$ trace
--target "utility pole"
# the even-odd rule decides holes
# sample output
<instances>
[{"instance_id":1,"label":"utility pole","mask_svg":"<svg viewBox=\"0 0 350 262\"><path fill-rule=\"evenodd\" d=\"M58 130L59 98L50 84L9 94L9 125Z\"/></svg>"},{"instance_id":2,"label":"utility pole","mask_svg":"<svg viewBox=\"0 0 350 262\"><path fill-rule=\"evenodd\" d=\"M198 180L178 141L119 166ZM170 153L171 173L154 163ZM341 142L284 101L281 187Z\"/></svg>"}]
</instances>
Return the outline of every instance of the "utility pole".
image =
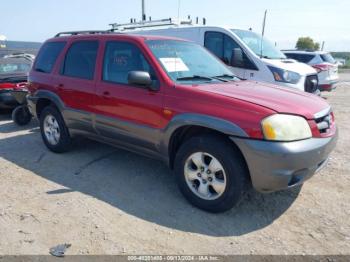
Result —
<instances>
[{"instance_id":1,"label":"utility pole","mask_svg":"<svg viewBox=\"0 0 350 262\"><path fill-rule=\"evenodd\" d=\"M324 40L322 43L321 51L323 51L324 50L325 42Z\"/></svg>"},{"instance_id":2,"label":"utility pole","mask_svg":"<svg viewBox=\"0 0 350 262\"><path fill-rule=\"evenodd\" d=\"M145 6L145 0L142 0L142 17L141 21L146 21Z\"/></svg>"},{"instance_id":3,"label":"utility pole","mask_svg":"<svg viewBox=\"0 0 350 262\"><path fill-rule=\"evenodd\" d=\"M263 22L262 29L261 45L261 49L260 52L261 50L260 56L262 59L263 53L263 40L265 32L266 18L267 14L267 10L265 10Z\"/></svg>"}]
</instances>

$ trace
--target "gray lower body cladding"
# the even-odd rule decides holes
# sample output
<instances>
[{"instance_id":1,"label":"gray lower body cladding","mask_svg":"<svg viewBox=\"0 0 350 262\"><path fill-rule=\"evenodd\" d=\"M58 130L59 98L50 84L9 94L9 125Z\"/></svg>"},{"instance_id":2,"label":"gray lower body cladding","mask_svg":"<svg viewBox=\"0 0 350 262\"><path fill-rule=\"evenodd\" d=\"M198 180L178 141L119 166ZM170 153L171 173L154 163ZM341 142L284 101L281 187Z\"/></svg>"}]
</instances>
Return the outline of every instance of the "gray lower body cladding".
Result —
<instances>
[{"instance_id":1,"label":"gray lower body cladding","mask_svg":"<svg viewBox=\"0 0 350 262\"><path fill-rule=\"evenodd\" d=\"M330 138L313 138L305 140L292 142L275 142L249 139L247 135L237 126L230 122L215 118L201 115L191 114L184 114L174 117L165 129L158 129L112 118L67 108L61 105L64 103L54 102L60 98L52 97L51 101L57 105L61 112L71 133L82 132L86 135L96 140L114 145L155 158L160 159L169 164L169 143L171 136L180 126L193 125L212 128L229 136L234 143L239 147L247 163L249 169L253 187L260 192L270 192L288 188L301 184L309 178L317 171L323 167L336 143L337 135ZM33 115L36 115L36 109L37 97L28 97L28 105Z\"/></svg>"},{"instance_id":2,"label":"gray lower body cladding","mask_svg":"<svg viewBox=\"0 0 350 262\"><path fill-rule=\"evenodd\" d=\"M327 162L330 153L335 148L338 135L338 132L335 136L327 138L311 138L306 140L291 142L276 142L255 140L231 137L231 139L240 149L247 162L253 186L257 191L264 192L272 192L293 187L301 184L314 175L318 171L324 167Z\"/></svg>"}]
</instances>

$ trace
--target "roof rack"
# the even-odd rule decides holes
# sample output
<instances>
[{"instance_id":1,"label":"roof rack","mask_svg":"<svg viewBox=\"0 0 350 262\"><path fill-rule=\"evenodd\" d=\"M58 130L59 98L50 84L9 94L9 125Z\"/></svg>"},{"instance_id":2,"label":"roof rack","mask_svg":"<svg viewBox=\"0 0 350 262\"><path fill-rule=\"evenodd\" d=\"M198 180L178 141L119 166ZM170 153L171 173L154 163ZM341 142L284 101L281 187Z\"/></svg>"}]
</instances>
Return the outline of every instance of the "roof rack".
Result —
<instances>
[{"instance_id":1,"label":"roof rack","mask_svg":"<svg viewBox=\"0 0 350 262\"><path fill-rule=\"evenodd\" d=\"M112 33L112 31L110 30L99 30L95 31L73 31L65 32L61 32L55 35L55 37L68 36L77 35L81 35L88 34L86 35L93 34L105 34Z\"/></svg>"},{"instance_id":2,"label":"roof rack","mask_svg":"<svg viewBox=\"0 0 350 262\"><path fill-rule=\"evenodd\" d=\"M121 24L115 23L113 23L109 25L113 28L109 31L119 31L132 30L140 28L159 27L173 25L171 26L188 25L192 25L192 18L191 20L190 17L186 20L182 20L170 18L163 19L157 20L151 20L151 17L149 21L142 21L136 22L136 19L132 19L131 18L130 23Z\"/></svg>"}]
</instances>

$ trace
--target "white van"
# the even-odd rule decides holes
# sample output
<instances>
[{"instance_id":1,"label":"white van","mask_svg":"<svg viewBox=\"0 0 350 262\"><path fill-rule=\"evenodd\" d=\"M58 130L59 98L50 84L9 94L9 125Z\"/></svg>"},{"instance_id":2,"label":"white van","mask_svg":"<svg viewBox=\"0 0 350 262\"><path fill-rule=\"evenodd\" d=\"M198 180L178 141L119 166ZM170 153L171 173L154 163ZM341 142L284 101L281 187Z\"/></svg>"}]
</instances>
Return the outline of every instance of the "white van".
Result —
<instances>
[{"instance_id":1,"label":"white van","mask_svg":"<svg viewBox=\"0 0 350 262\"><path fill-rule=\"evenodd\" d=\"M120 27L116 24L115 29L126 32L131 33L150 35L172 36L192 41L204 46L208 49L230 67L231 71L237 76L243 79L253 80L267 82L294 88L307 92L319 94L317 73L315 69L305 64L289 59L269 41L253 31L248 30L232 29L228 27L209 26L203 25L181 24L166 26L165 24L160 30L159 25L155 26L150 25L146 22L143 26L138 23Z\"/></svg>"}]
</instances>

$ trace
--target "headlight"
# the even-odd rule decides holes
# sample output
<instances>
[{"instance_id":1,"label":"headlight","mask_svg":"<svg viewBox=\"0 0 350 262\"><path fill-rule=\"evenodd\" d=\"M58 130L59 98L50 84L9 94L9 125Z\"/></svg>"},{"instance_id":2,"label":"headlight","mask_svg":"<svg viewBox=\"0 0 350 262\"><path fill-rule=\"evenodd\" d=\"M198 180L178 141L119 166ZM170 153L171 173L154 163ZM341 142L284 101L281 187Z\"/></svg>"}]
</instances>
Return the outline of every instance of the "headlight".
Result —
<instances>
[{"instance_id":1,"label":"headlight","mask_svg":"<svg viewBox=\"0 0 350 262\"><path fill-rule=\"evenodd\" d=\"M285 70L278 68L270 66L268 66L274 77L275 81L289 83L295 84L298 83L301 77L299 74L291 71Z\"/></svg>"},{"instance_id":2,"label":"headlight","mask_svg":"<svg viewBox=\"0 0 350 262\"><path fill-rule=\"evenodd\" d=\"M303 117L291 115L281 114L276 114L265 118L262 122L262 126L263 132L265 139L269 140L282 141L292 141L306 139L312 137L311 129L307 121Z\"/></svg>"}]
</instances>

